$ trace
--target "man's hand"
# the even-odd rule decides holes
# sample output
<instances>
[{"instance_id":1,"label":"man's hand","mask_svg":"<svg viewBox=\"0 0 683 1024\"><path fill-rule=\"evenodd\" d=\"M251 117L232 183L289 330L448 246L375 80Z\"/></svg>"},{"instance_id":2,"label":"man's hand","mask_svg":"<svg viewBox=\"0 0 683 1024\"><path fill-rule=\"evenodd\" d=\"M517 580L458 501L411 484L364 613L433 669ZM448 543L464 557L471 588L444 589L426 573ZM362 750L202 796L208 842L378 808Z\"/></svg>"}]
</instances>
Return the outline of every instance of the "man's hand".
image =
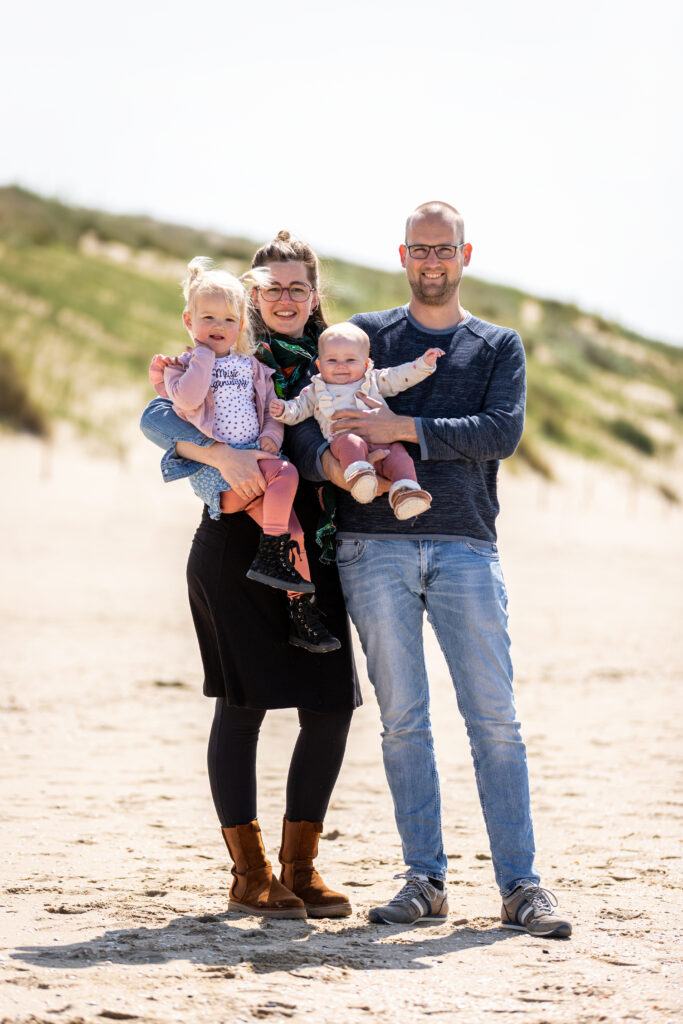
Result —
<instances>
[{"instance_id":1,"label":"man's hand","mask_svg":"<svg viewBox=\"0 0 683 1024\"><path fill-rule=\"evenodd\" d=\"M430 366L434 366L438 358L445 355L445 350L438 348L429 348L422 356L423 360Z\"/></svg>"},{"instance_id":2,"label":"man's hand","mask_svg":"<svg viewBox=\"0 0 683 1024\"><path fill-rule=\"evenodd\" d=\"M331 415L333 433L354 433L366 440L376 444L387 444L396 441L411 441L417 443L418 439L413 417L395 415L384 403L368 397L359 391L355 395L362 400L367 407L367 411L356 409L339 410Z\"/></svg>"},{"instance_id":3,"label":"man's hand","mask_svg":"<svg viewBox=\"0 0 683 1024\"><path fill-rule=\"evenodd\" d=\"M275 441L271 438L267 436L264 436L259 439L260 450L270 453L277 456L279 451L279 449Z\"/></svg>"},{"instance_id":4,"label":"man's hand","mask_svg":"<svg viewBox=\"0 0 683 1024\"><path fill-rule=\"evenodd\" d=\"M277 399L272 399L269 405L269 411L271 416L278 417L282 415L285 409L285 404L283 400Z\"/></svg>"},{"instance_id":5,"label":"man's hand","mask_svg":"<svg viewBox=\"0 0 683 1024\"><path fill-rule=\"evenodd\" d=\"M340 462L333 455L328 447L322 454L321 459L322 468L328 479L336 486L347 491L351 489L350 485L346 482ZM367 461L373 465L384 458L389 454L388 450L379 449L368 454ZM378 494L387 493L391 486L391 481L377 473Z\"/></svg>"}]
</instances>

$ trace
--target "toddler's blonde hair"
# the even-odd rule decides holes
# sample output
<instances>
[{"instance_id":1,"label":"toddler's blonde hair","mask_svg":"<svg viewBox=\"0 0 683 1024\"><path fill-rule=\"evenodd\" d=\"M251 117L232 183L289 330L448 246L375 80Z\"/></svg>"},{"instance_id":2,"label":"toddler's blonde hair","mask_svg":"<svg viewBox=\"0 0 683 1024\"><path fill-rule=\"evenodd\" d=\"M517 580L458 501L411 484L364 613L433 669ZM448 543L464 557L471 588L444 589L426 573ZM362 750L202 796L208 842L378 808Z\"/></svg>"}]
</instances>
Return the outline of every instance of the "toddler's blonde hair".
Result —
<instances>
[{"instance_id":1,"label":"toddler's blonde hair","mask_svg":"<svg viewBox=\"0 0 683 1024\"><path fill-rule=\"evenodd\" d=\"M193 313L197 297L202 293L221 295L241 322L241 331L231 350L239 355L251 355L256 351L258 344L253 335L251 322L252 306L249 293L252 288L268 284L271 280L268 271L263 268L253 268L239 278L224 270L215 268L213 261L205 257L196 257L189 262L187 276L182 283L182 289L185 300L185 312Z\"/></svg>"}]
</instances>

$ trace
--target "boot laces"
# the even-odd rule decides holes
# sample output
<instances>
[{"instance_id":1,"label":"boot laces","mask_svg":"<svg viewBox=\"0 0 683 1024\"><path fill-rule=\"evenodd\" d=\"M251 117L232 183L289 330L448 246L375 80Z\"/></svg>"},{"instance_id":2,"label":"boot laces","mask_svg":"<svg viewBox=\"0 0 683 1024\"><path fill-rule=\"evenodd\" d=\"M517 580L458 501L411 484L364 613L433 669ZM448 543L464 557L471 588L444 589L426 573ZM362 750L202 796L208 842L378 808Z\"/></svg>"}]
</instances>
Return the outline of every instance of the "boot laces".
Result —
<instances>
[{"instance_id":1,"label":"boot laces","mask_svg":"<svg viewBox=\"0 0 683 1024\"><path fill-rule=\"evenodd\" d=\"M325 614L318 608L314 606L312 598L305 597L292 599L294 606L296 616L302 626L310 636L317 640L320 636L324 636L327 632L325 627L319 617Z\"/></svg>"},{"instance_id":2,"label":"boot laces","mask_svg":"<svg viewBox=\"0 0 683 1024\"><path fill-rule=\"evenodd\" d=\"M289 539L285 542L283 542L283 553L288 559L292 566L294 566L297 556L300 560L301 555L299 543L293 539Z\"/></svg>"},{"instance_id":3,"label":"boot laces","mask_svg":"<svg viewBox=\"0 0 683 1024\"><path fill-rule=\"evenodd\" d=\"M296 557L300 557L300 547L297 541L290 538L288 533L276 538L269 535L263 535L263 539L268 545L259 553L263 561L274 572L280 571L288 573L291 580L296 580L300 577L295 567Z\"/></svg>"},{"instance_id":4,"label":"boot laces","mask_svg":"<svg viewBox=\"0 0 683 1024\"><path fill-rule=\"evenodd\" d=\"M406 883L402 888L390 901L390 905L410 905L415 898L422 897L430 904L437 896L438 890L428 880L405 874L398 874L393 877L398 879L403 878L407 879Z\"/></svg>"}]
</instances>

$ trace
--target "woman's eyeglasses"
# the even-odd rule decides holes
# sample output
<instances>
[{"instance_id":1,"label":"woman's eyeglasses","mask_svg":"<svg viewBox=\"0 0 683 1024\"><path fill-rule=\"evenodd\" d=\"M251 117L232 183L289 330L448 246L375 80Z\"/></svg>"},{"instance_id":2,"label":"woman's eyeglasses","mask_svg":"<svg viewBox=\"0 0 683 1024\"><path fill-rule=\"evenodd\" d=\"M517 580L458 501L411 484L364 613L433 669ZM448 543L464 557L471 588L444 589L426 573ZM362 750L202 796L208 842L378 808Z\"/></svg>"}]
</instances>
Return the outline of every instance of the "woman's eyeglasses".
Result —
<instances>
[{"instance_id":1,"label":"woman's eyeglasses","mask_svg":"<svg viewBox=\"0 0 683 1024\"><path fill-rule=\"evenodd\" d=\"M414 244L405 246L410 257L417 260L422 260L428 258L430 250L434 250L438 260L448 260L454 258L458 249L466 243L460 243L456 245L451 244L431 245Z\"/></svg>"},{"instance_id":2,"label":"woman's eyeglasses","mask_svg":"<svg viewBox=\"0 0 683 1024\"><path fill-rule=\"evenodd\" d=\"M296 282L288 287L284 287L279 284L273 284L258 289L260 295L266 302L276 302L286 293L291 302L305 302L309 297L313 289L309 284Z\"/></svg>"}]
</instances>

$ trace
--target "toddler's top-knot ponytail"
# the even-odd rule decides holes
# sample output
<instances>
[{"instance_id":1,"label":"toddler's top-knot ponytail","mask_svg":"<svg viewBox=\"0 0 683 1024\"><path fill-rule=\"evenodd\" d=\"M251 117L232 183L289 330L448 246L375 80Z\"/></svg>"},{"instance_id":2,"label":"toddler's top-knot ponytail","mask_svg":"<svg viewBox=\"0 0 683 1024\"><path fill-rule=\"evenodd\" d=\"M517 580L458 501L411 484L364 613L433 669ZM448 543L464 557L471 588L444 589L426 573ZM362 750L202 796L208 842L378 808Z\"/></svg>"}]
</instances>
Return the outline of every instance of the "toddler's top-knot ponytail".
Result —
<instances>
[{"instance_id":1,"label":"toddler's top-knot ponytail","mask_svg":"<svg viewBox=\"0 0 683 1024\"><path fill-rule=\"evenodd\" d=\"M204 257L195 257L189 262L187 270L187 276L183 281L181 286L186 303L190 305L190 297L199 286L204 275L213 269L213 262L210 258Z\"/></svg>"},{"instance_id":2,"label":"toddler's top-knot ponytail","mask_svg":"<svg viewBox=\"0 0 683 1024\"><path fill-rule=\"evenodd\" d=\"M280 230L276 237L277 240L288 244L291 240L291 235L289 231L285 230Z\"/></svg>"}]
</instances>

